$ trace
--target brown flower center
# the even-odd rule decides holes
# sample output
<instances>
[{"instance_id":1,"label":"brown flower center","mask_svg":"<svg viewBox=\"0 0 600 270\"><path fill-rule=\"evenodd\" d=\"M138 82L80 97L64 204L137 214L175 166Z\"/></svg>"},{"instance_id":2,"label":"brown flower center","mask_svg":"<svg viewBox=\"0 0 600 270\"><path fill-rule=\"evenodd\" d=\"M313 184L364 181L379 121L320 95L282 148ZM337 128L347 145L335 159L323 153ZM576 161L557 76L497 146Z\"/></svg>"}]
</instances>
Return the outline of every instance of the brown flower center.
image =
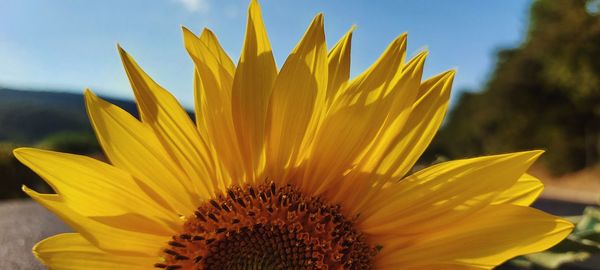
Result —
<instances>
[{"instance_id":1,"label":"brown flower center","mask_svg":"<svg viewBox=\"0 0 600 270\"><path fill-rule=\"evenodd\" d=\"M154 265L158 268L171 269L350 269L369 269L377 250L368 244L366 237L354 228L354 223L343 216L339 205L329 205L320 198L305 196L292 186L277 187L274 183L243 187L234 186L224 194L202 205L186 223L182 234L174 236L165 250L165 261Z\"/></svg>"}]
</instances>

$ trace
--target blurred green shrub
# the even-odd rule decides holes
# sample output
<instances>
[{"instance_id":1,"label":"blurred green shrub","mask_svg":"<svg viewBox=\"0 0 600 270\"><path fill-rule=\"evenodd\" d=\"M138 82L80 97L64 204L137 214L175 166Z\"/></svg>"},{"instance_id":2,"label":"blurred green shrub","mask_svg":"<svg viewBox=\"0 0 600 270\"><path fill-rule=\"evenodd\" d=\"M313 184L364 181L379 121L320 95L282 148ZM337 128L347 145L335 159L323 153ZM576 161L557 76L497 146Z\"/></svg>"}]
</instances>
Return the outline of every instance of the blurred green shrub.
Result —
<instances>
[{"instance_id":1,"label":"blurred green shrub","mask_svg":"<svg viewBox=\"0 0 600 270\"><path fill-rule=\"evenodd\" d=\"M64 152L70 153L81 154L89 154L96 153L100 151L98 143L95 137L91 132L85 131L78 132L74 131L65 131L53 134L43 139L38 143L37 147L47 149Z\"/></svg>"},{"instance_id":2,"label":"blurred green shrub","mask_svg":"<svg viewBox=\"0 0 600 270\"><path fill-rule=\"evenodd\" d=\"M529 149L543 149L548 150L541 160L555 174L574 171L597 164L600 160L600 60L600 15L589 12L589 5L598 2L587 0L539 0L533 2L530 13L530 23L525 40L518 48L500 50L495 70L486 85L479 92L464 92L459 98L449 115L447 121L424 157L424 162L431 161L436 154L454 158Z\"/></svg>"},{"instance_id":3,"label":"blurred green shrub","mask_svg":"<svg viewBox=\"0 0 600 270\"><path fill-rule=\"evenodd\" d=\"M4 142L0 142L0 200L5 199L22 198L27 196L21 190L21 186L25 185L37 191L44 193L52 192L51 188L38 176L25 166L20 163L14 156L12 151L19 146L14 143ZM99 146L93 134L88 131L74 132L76 131L66 131L53 134L41 140L39 144L34 147L63 152L81 154L94 154L99 152Z\"/></svg>"},{"instance_id":4,"label":"blurred green shrub","mask_svg":"<svg viewBox=\"0 0 600 270\"><path fill-rule=\"evenodd\" d=\"M0 142L0 190L0 199L8 199L25 197L25 194L21 190L21 185L26 185L40 192L50 192L51 190L49 186L44 182L34 173L29 169L23 165L16 159L12 153L12 150L17 147L15 144L3 142Z\"/></svg>"}]
</instances>

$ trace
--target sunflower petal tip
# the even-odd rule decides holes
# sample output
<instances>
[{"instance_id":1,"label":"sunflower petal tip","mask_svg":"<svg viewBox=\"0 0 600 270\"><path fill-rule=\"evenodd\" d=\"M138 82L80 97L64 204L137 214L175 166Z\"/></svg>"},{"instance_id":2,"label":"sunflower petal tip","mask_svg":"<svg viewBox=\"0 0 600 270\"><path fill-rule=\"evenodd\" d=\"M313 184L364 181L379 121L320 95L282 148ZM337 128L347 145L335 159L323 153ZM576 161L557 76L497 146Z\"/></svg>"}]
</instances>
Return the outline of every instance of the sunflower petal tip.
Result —
<instances>
[{"instance_id":1,"label":"sunflower petal tip","mask_svg":"<svg viewBox=\"0 0 600 270\"><path fill-rule=\"evenodd\" d=\"M429 54L429 50L426 48L424 48L422 49L409 61L423 68L424 64L425 61Z\"/></svg>"},{"instance_id":2,"label":"sunflower petal tip","mask_svg":"<svg viewBox=\"0 0 600 270\"><path fill-rule=\"evenodd\" d=\"M33 199L34 199L39 196L39 193L34 190L30 188L25 185L22 185L21 188L22 191L26 194Z\"/></svg>"},{"instance_id":3,"label":"sunflower petal tip","mask_svg":"<svg viewBox=\"0 0 600 270\"><path fill-rule=\"evenodd\" d=\"M572 222L568 220L561 218L560 221L565 225L567 226L564 228L568 228L569 230L573 230L575 226L576 225Z\"/></svg>"},{"instance_id":4,"label":"sunflower petal tip","mask_svg":"<svg viewBox=\"0 0 600 270\"><path fill-rule=\"evenodd\" d=\"M17 156L21 150L22 148L20 147L18 148L16 148L12 150L12 154L15 156Z\"/></svg>"},{"instance_id":5,"label":"sunflower petal tip","mask_svg":"<svg viewBox=\"0 0 600 270\"><path fill-rule=\"evenodd\" d=\"M311 29L323 29L324 25L324 18L323 13L318 13L314 18L310 26L309 27L309 32L310 30Z\"/></svg>"},{"instance_id":6,"label":"sunflower petal tip","mask_svg":"<svg viewBox=\"0 0 600 270\"><path fill-rule=\"evenodd\" d=\"M97 96L94 92L89 89L86 89L84 92L84 99L86 106L86 107L89 111L90 107L90 105L95 104L97 104L100 100L101 102L101 98Z\"/></svg>"},{"instance_id":7,"label":"sunflower petal tip","mask_svg":"<svg viewBox=\"0 0 600 270\"><path fill-rule=\"evenodd\" d=\"M190 46L190 39L194 37L195 37L195 35L192 31L185 27L182 27L182 32L184 43L184 47L186 47L186 50L188 46Z\"/></svg>"},{"instance_id":8,"label":"sunflower petal tip","mask_svg":"<svg viewBox=\"0 0 600 270\"><path fill-rule=\"evenodd\" d=\"M45 261L41 256L40 252L39 251L40 247L45 241L45 239L36 243L31 249L33 255L39 260L45 263Z\"/></svg>"},{"instance_id":9,"label":"sunflower petal tip","mask_svg":"<svg viewBox=\"0 0 600 270\"><path fill-rule=\"evenodd\" d=\"M129 55L125 49L123 49L123 47L119 44L117 44L117 48L120 56L122 60L129 60Z\"/></svg>"},{"instance_id":10,"label":"sunflower petal tip","mask_svg":"<svg viewBox=\"0 0 600 270\"><path fill-rule=\"evenodd\" d=\"M43 195L40 193L30 188L25 185L22 185L21 190L28 196L32 199L36 200L36 201L42 197Z\"/></svg>"},{"instance_id":11,"label":"sunflower petal tip","mask_svg":"<svg viewBox=\"0 0 600 270\"><path fill-rule=\"evenodd\" d=\"M12 153L17 159L21 160L21 158L25 155L27 154L25 153L32 149L31 148L23 147L18 147L20 148L13 149Z\"/></svg>"},{"instance_id":12,"label":"sunflower petal tip","mask_svg":"<svg viewBox=\"0 0 600 270\"><path fill-rule=\"evenodd\" d=\"M446 79L444 80L449 80L451 82L455 77L458 71L458 69L457 68L453 68L451 69L450 69L441 73L441 77L442 76Z\"/></svg>"},{"instance_id":13,"label":"sunflower petal tip","mask_svg":"<svg viewBox=\"0 0 600 270\"><path fill-rule=\"evenodd\" d=\"M545 153L545 150L541 150L541 149L539 150L534 150L526 151L526 152L531 154L535 159L539 158L541 155Z\"/></svg>"},{"instance_id":14,"label":"sunflower petal tip","mask_svg":"<svg viewBox=\"0 0 600 270\"><path fill-rule=\"evenodd\" d=\"M523 161L528 163L530 167L544 152L543 150L531 150L527 151L524 151L507 154L509 155Z\"/></svg>"},{"instance_id":15,"label":"sunflower petal tip","mask_svg":"<svg viewBox=\"0 0 600 270\"><path fill-rule=\"evenodd\" d=\"M260 5L258 1L259 0L251 0L249 6L248 11L249 9L249 13L251 13L254 11L252 10L259 11L260 11Z\"/></svg>"},{"instance_id":16,"label":"sunflower petal tip","mask_svg":"<svg viewBox=\"0 0 600 270\"><path fill-rule=\"evenodd\" d=\"M84 91L84 97L92 96L96 96L95 95L91 89L89 88L85 88Z\"/></svg>"},{"instance_id":17,"label":"sunflower petal tip","mask_svg":"<svg viewBox=\"0 0 600 270\"><path fill-rule=\"evenodd\" d=\"M28 147L21 147L13 150L13 154L17 160L26 165L29 164L29 160L32 159L38 158L39 155L48 152L47 150L40 149Z\"/></svg>"},{"instance_id":18,"label":"sunflower petal tip","mask_svg":"<svg viewBox=\"0 0 600 270\"><path fill-rule=\"evenodd\" d=\"M393 43L402 44L402 43L406 43L407 37L407 33L403 33L399 35L393 40Z\"/></svg>"},{"instance_id":19,"label":"sunflower petal tip","mask_svg":"<svg viewBox=\"0 0 600 270\"><path fill-rule=\"evenodd\" d=\"M324 20L324 14L321 12L319 12L315 17L316 21L317 20L322 24Z\"/></svg>"},{"instance_id":20,"label":"sunflower petal tip","mask_svg":"<svg viewBox=\"0 0 600 270\"><path fill-rule=\"evenodd\" d=\"M555 232L558 234L562 235L561 239L568 237L568 236L575 228L575 224L568 220L561 217L557 217L555 220Z\"/></svg>"},{"instance_id":21,"label":"sunflower petal tip","mask_svg":"<svg viewBox=\"0 0 600 270\"><path fill-rule=\"evenodd\" d=\"M347 33L348 35L352 35L352 33L359 27L355 24L352 24L350 28Z\"/></svg>"},{"instance_id":22,"label":"sunflower petal tip","mask_svg":"<svg viewBox=\"0 0 600 270\"><path fill-rule=\"evenodd\" d=\"M190 31L186 26L182 25L180 26L184 35L184 38L186 34L191 33L191 29Z\"/></svg>"},{"instance_id":23,"label":"sunflower petal tip","mask_svg":"<svg viewBox=\"0 0 600 270\"><path fill-rule=\"evenodd\" d=\"M200 39L202 40L207 39L216 39L215 34L214 35L213 31L206 27L204 27L200 35Z\"/></svg>"}]
</instances>

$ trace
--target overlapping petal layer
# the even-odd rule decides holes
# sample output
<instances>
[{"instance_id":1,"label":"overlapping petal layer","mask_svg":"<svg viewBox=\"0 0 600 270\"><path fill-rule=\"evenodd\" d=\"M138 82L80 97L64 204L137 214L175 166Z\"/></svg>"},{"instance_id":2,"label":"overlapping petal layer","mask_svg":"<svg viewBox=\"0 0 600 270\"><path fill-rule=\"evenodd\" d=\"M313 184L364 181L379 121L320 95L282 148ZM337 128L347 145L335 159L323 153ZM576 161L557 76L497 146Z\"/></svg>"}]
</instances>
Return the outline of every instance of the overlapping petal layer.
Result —
<instances>
[{"instance_id":1,"label":"overlapping petal layer","mask_svg":"<svg viewBox=\"0 0 600 270\"><path fill-rule=\"evenodd\" d=\"M39 243L34 249L36 256L51 269L146 269L160 261L160 253L175 234L180 234L184 222L194 215L196 207L222 194L233 185L255 185L268 179L282 186L293 185L307 195L338 205L370 243L382 249L372 262L375 269L489 269L512 257L545 249L559 242L570 232L572 225L564 220L527 207L537 198L543 187L540 181L525 172L542 152L530 151L445 162L406 176L435 135L447 110L454 71L449 71L422 81L423 68L427 52L421 52L405 63L407 34L400 35L371 67L350 81L350 51L353 28L327 52L323 16L318 14L279 72L276 67L258 3L251 0L244 44L237 67L225 52L212 32L206 28L199 37L184 28L183 33L185 47L195 65L196 125L175 98L147 75L123 49L119 51L136 97L141 120L87 91L85 97L91 123L110 164L86 157L32 149L15 150L16 157L44 178L58 194L40 194L24 186L26 193L62 218L76 233L54 236Z\"/></svg>"},{"instance_id":2,"label":"overlapping petal layer","mask_svg":"<svg viewBox=\"0 0 600 270\"><path fill-rule=\"evenodd\" d=\"M491 205L460 221L419 236L407 237L390 237L382 242L384 249L376 263L376 267L395 269L400 267L404 269L420 268L433 269L435 264L459 264L490 269L506 260L518 255L542 251L554 245L568 235L572 229L572 224L564 219L552 216L531 208L507 204Z\"/></svg>"}]
</instances>

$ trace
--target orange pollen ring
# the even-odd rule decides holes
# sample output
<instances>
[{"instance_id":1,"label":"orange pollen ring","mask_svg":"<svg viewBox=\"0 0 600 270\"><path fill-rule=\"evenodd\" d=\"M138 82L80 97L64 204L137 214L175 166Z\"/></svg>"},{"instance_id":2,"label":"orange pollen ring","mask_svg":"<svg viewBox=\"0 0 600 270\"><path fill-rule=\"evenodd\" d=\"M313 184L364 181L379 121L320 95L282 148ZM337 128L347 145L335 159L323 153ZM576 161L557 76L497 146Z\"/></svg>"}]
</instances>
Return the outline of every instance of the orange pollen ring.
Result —
<instances>
[{"instance_id":1,"label":"orange pollen ring","mask_svg":"<svg viewBox=\"0 0 600 270\"><path fill-rule=\"evenodd\" d=\"M355 229L352 221L348 220L342 215L340 206L326 204L321 198L306 196L290 185L279 187L272 183L243 187L233 186L224 194L200 206L193 216L186 221L182 234L173 236L164 252L164 262L156 263L154 267L166 269L353 269L369 269L378 249L368 244L366 236Z\"/></svg>"}]
</instances>

